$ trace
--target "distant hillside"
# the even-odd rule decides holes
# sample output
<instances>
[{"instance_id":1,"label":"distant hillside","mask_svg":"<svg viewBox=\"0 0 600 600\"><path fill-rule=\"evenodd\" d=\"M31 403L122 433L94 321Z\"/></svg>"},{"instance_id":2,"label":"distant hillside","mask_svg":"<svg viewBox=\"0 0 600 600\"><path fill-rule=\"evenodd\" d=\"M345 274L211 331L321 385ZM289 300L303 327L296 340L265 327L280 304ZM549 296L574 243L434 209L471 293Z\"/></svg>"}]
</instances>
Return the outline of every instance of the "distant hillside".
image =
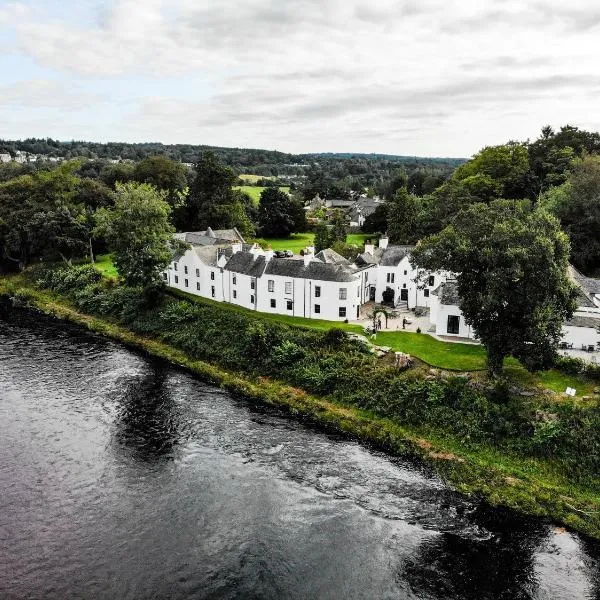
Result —
<instances>
[{"instance_id":1,"label":"distant hillside","mask_svg":"<svg viewBox=\"0 0 600 600\"><path fill-rule=\"evenodd\" d=\"M80 157L138 161L149 156L160 154L185 163L195 163L201 153L210 150L214 151L223 162L234 168L240 173L252 173L263 176L304 176L312 169L322 169L328 172L339 171L338 176L382 175L402 166L409 172L418 169L434 170L447 175L466 160L461 158L435 158L358 153L327 153L293 154L270 150L243 148L227 148L204 145L182 144L167 145L153 142L143 143L127 143L117 142L101 143L81 141L64 142L47 138L30 138L23 140L0 140L0 153L14 153L19 150L33 154L51 157L70 158Z\"/></svg>"}]
</instances>

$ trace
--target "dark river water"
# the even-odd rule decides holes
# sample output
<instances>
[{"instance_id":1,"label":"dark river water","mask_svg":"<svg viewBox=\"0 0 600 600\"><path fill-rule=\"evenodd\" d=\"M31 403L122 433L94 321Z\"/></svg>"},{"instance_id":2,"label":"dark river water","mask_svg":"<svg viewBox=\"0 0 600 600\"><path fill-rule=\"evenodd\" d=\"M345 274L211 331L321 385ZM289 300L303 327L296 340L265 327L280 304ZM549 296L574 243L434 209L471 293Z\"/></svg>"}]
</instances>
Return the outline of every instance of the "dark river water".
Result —
<instances>
[{"instance_id":1,"label":"dark river water","mask_svg":"<svg viewBox=\"0 0 600 600\"><path fill-rule=\"evenodd\" d=\"M542 522L483 507L452 492L437 477L415 466L238 400L178 370L71 327L24 313L4 311L0 317L0 598L108 598L267 598L522 599L579 599L600 597L599 545Z\"/></svg>"}]
</instances>

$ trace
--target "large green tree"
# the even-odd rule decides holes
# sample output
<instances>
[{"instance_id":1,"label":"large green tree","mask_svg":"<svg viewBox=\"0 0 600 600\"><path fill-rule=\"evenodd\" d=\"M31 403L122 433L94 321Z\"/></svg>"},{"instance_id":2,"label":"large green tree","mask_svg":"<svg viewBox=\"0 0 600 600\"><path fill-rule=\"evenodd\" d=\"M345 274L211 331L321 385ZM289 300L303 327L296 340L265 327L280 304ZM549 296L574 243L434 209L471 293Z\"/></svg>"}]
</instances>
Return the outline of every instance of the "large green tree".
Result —
<instances>
[{"instance_id":1,"label":"large green tree","mask_svg":"<svg viewBox=\"0 0 600 600\"><path fill-rule=\"evenodd\" d=\"M405 187L402 187L397 190L395 195L392 200L387 202L388 214L388 221L387 232L391 243L398 244L411 244L418 240L419 236L419 229L418 225L419 215L419 204L417 198L409 193Z\"/></svg>"},{"instance_id":2,"label":"large green tree","mask_svg":"<svg viewBox=\"0 0 600 600\"><path fill-rule=\"evenodd\" d=\"M152 185L130 182L123 184L117 182L113 208L99 208L96 214L96 233L106 239L113 254L113 259L118 271L128 285L133 286L148 287L161 283L160 273L170 263L172 256L171 244L175 230L169 220L171 208L166 199L167 192L157 190Z\"/></svg>"},{"instance_id":3,"label":"large green tree","mask_svg":"<svg viewBox=\"0 0 600 600\"><path fill-rule=\"evenodd\" d=\"M168 192L166 198L174 210L184 201L188 190L187 170L186 166L179 162L174 161L163 155L147 157L136 164L133 171L133 179L141 183L148 183L160 190Z\"/></svg>"},{"instance_id":4,"label":"large green tree","mask_svg":"<svg viewBox=\"0 0 600 600\"><path fill-rule=\"evenodd\" d=\"M488 179L471 181L467 191L479 193L484 189L489 198L480 198L484 200L497 198L516 199L530 198L533 192L527 145L515 142L510 142L503 145L485 147L466 163L457 168L453 175L453 179L459 181L468 180L475 176L484 176Z\"/></svg>"},{"instance_id":5,"label":"large green tree","mask_svg":"<svg viewBox=\"0 0 600 600\"><path fill-rule=\"evenodd\" d=\"M574 309L574 287L567 275L568 258L570 251L568 237L561 231L558 220L542 209L534 210L527 201L494 201L489 204L475 204L460 212L451 225L417 245L412 258L418 266L428 270L442 269L456 273L461 310L467 323L471 325L487 351L489 370L493 375L502 372L504 358L511 355L521 360L528 369L533 370L550 367L555 359L557 346L565 319L569 317Z\"/></svg>"},{"instance_id":6,"label":"large green tree","mask_svg":"<svg viewBox=\"0 0 600 600\"><path fill-rule=\"evenodd\" d=\"M186 227L191 230L203 230L209 227L216 229L229 226L232 205L235 203L232 187L237 179L237 175L231 168L221 164L213 152L204 152L195 166L196 172L196 177L191 187L187 205L186 217L187 217Z\"/></svg>"},{"instance_id":7,"label":"large green tree","mask_svg":"<svg viewBox=\"0 0 600 600\"><path fill-rule=\"evenodd\" d=\"M575 161L573 169L567 181L561 185L550 189L540 198L540 204L545 207L558 217L563 228L571 238L572 254L572 259L576 266L586 272L593 274L600 271L600 156L589 156L581 160Z\"/></svg>"},{"instance_id":8,"label":"large green tree","mask_svg":"<svg viewBox=\"0 0 600 600\"><path fill-rule=\"evenodd\" d=\"M294 232L301 231L303 211L293 199L285 192L275 187L266 187L261 194L258 212L258 223L263 236L286 237Z\"/></svg>"}]
</instances>

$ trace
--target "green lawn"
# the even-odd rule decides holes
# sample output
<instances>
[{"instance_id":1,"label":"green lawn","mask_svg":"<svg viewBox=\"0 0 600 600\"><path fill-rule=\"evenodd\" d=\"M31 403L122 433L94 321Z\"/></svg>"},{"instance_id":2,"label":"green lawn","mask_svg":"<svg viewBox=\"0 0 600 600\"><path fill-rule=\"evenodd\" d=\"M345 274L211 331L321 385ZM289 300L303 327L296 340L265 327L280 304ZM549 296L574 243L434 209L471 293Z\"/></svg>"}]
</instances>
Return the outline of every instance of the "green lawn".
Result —
<instances>
[{"instance_id":1,"label":"green lawn","mask_svg":"<svg viewBox=\"0 0 600 600\"><path fill-rule=\"evenodd\" d=\"M312 244L314 240L314 233L301 233L297 234L293 234L288 238L267 238L264 240L271 244L273 250L290 250L297 254L301 250L307 246ZM372 236L369 234L349 234L347 237L347 243L359 246L362 250L365 240Z\"/></svg>"},{"instance_id":2,"label":"green lawn","mask_svg":"<svg viewBox=\"0 0 600 600\"><path fill-rule=\"evenodd\" d=\"M116 268L111 259L111 254L106 254L104 255L98 255L96 258L95 266L104 276L109 277L118 277L118 273Z\"/></svg>"},{"instance_id":3,"label":"green lawn","mask_svg":"<svg viewBox=\"0 0 600 600\"><path fill-rule=\"evenodd\" d=\"M234 186L233 189L242 191L248 195L254 203L255 205L259 204L261 194L265 187L256 186L250 185L246 185L242 186ZM286 186L278 188L281 190L289 194L290 188Z\"/></svg>"}]
</instances>

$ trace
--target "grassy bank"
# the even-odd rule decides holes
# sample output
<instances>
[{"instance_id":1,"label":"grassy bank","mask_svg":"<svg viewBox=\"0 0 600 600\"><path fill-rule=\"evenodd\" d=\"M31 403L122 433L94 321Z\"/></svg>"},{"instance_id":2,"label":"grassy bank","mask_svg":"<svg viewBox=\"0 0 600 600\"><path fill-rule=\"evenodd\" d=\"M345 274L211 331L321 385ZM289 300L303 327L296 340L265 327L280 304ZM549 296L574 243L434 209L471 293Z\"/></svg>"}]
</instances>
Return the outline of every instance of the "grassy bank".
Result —
<instances>
[{"instance_id":1,"label":"grassy bank","mask_svg":"<svg viewBox=\"0 0 600 600\"><path fill-rule=\"evenodd\" d=\"M323 395L311 393L273 377L267 377L251 371L237 372L198 358L160 337L175 339L169 335L142 335L112 318L86 314L64 295L37 288L25 277L0 278L0 294L17 297L47 314L82 325L88 329L191 370L204 380L250 400L284 407L293 414L304 416L334 430L348 433L400 455L416 457L430 464L459 491L482 496L492 504L501 504L528 514L548 517L600 539L600 492L593 478L576 483L553 457L536 458L485 443L467 443L455 434L449 434L441 428L425 422L425 418L403 421L383 416L376 410L353 406L341 399L351 393ZM424 373L417 372L398 378L398 385L412 386ZM134 319L133 327L144 328ZM326 334L307 332L309 336ZM167 303L166 312L174 310ZM222 305L213 309L222 310Z\"/></svg>"},{"instance_id":2,"label":"grassy bank","mask_svg":"<svg viewBox=\"0 0 600 600\"><path fill-rule=\"evenodd\" d=\"M239 190L248 195L256 206L259 204L261 195L265 188L260 186L252 185L244 185L242 186L234 186L234 190ZM290 190L289 186L283 186L279 188L279 189L289 194Z\"/></svg>"}]
</instances>

